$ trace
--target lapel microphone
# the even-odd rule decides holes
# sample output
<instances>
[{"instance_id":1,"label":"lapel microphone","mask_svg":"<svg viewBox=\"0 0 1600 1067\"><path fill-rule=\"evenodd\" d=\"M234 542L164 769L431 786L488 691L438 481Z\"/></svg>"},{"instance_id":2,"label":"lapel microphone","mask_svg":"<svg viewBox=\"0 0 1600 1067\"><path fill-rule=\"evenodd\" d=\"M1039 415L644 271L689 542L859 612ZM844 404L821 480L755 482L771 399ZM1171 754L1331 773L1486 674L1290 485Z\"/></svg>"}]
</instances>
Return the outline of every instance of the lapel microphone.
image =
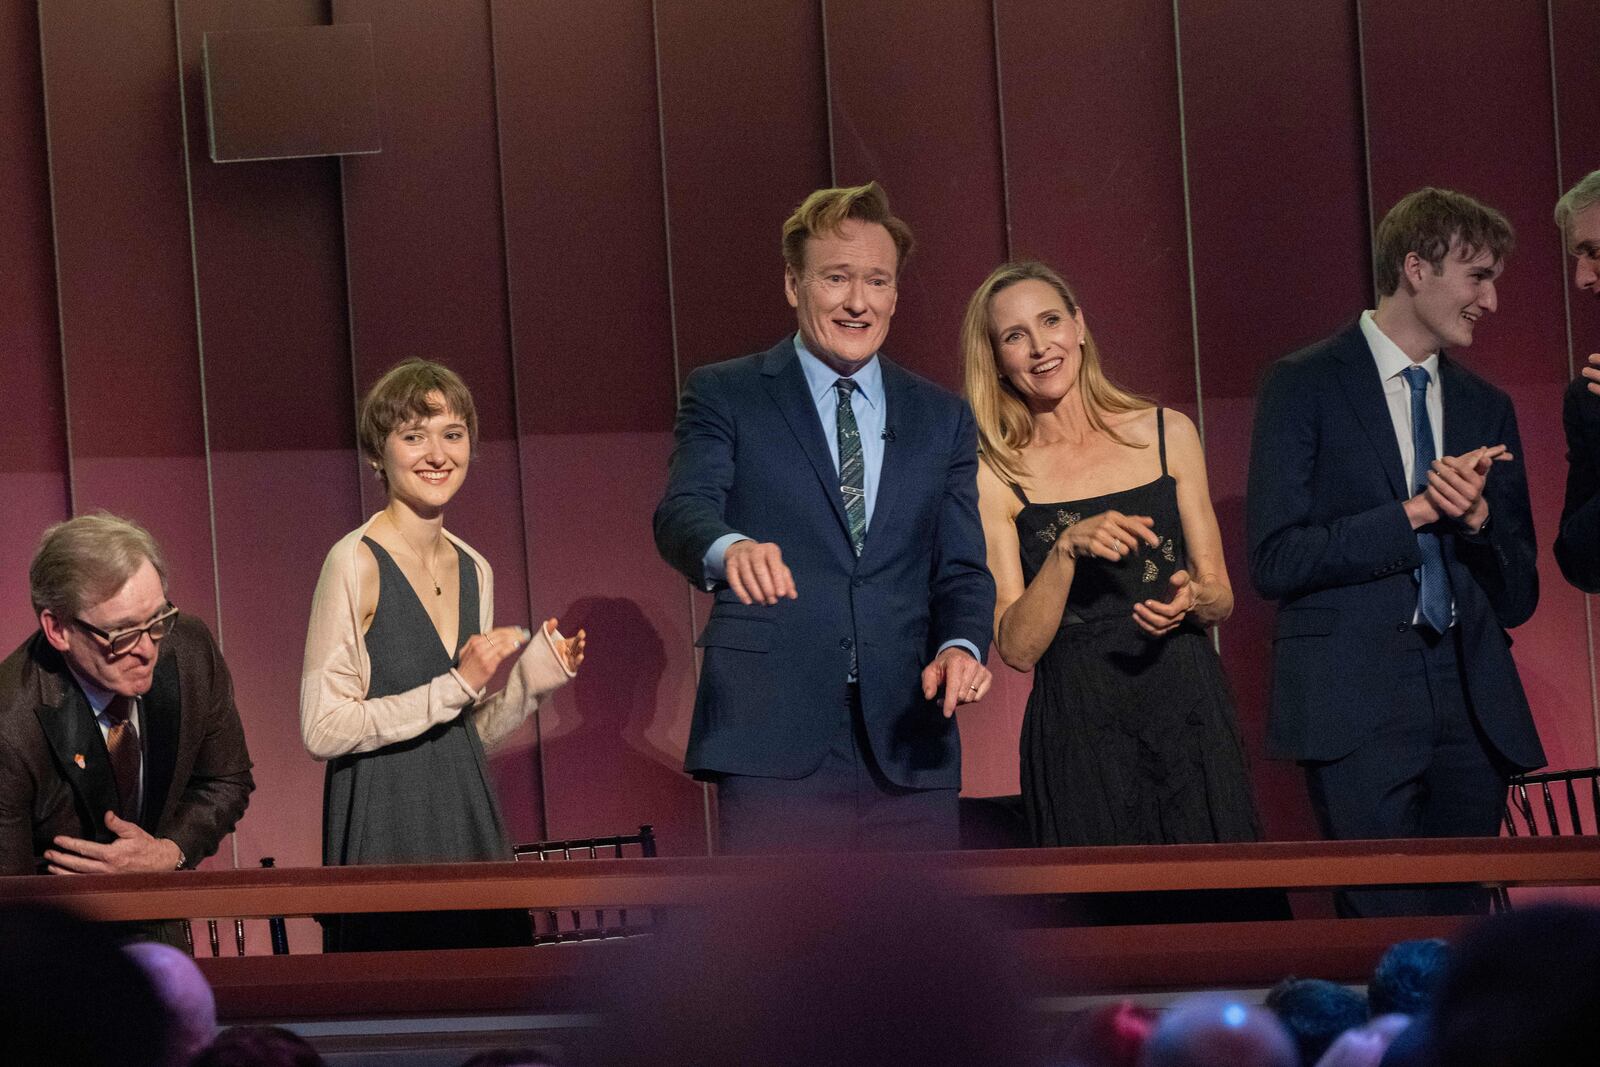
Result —
<instances>
[{"instance_id":1,"label":"lapel microphone","mask_svg":"<svg viewBox=\"0 0 1600 1067\"><path fill-rule=\"evenodd\" d=\"M895 430L891 427L884 430L880 435L881 439L886 442L894 442L896 439L896 435Z\"/></svg>"}]
</instances>

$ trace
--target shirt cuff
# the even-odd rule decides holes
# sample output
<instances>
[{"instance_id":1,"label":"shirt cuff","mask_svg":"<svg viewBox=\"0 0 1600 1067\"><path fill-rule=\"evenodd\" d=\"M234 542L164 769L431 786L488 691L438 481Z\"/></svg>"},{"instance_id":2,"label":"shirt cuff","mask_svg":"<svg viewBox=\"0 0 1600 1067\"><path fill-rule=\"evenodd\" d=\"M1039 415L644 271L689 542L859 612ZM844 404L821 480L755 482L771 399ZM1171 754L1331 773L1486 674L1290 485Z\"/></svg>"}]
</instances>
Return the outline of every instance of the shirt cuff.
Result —
<instances>
[{"instance_id":1,"label":"shirt cuff","mask_svg":"<svg viewBox=\"0 0 1600 1067\"><path fill-rule=\"evenodd\" d=\"M468 683L456 667L451 667L449 673L456 680L468 697L468 703L475 703L482 699L487 693L487 684L480 690L474 690Z\"/></svg>"},{"instance_id":2,"label":"shirt cuff","mask_svg":"<svg viewBox=\"0 0 1600 1067\"><path fill-rule=\"evenodd\" d=\"M968 652L980 665L983 661L976 647L969 641L960 638L956 638L944 642L937 651L941 654L946 648L956 647Z\"/></svg>"},{"instance_id":3,"label":"shirt cuff","mask_svg":"<svg viewBox=\"0 0 1600 1067\"><path fill-rule=\"evenodd\" d=\"M733 532L720 537L711 543L702 559L702 569L704 577L703 587L705 591L711 591L716 584L725 580L725 553L734 542L750 539L741 533Z\"/></svg>"}]
</instances>

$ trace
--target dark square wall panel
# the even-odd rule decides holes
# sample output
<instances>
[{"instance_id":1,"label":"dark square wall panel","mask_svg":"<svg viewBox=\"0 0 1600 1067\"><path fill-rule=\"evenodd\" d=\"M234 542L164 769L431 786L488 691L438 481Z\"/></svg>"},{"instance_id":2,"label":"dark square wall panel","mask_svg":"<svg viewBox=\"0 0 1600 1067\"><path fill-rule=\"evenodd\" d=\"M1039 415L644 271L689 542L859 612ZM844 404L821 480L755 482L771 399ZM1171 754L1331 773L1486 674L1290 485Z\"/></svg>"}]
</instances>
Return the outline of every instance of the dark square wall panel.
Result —
<instances>
[{"instance_id":1,"label":"dark square wall panel","mask_svg":"<svg viewBox=\"0 0 1600 1067\"><path fill-rule=\"evenodd\" d=\"M203 36L203 67L211 160L222 162L377 152L382 150L375 95L371 27L362 23L208 32Z\"/></svg>"}]
</instances>

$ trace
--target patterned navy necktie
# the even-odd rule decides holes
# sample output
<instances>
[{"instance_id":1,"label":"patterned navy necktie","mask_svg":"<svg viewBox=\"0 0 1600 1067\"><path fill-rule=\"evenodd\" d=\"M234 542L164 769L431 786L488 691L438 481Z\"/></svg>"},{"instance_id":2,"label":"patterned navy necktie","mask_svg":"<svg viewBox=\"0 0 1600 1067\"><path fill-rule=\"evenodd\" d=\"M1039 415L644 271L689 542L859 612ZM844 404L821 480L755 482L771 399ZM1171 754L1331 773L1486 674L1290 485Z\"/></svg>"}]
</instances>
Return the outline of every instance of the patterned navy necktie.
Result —
<instances>
[{"instance_id":1,"label":"patterned navy necktie","mask_svg":"<svg viewBox=\"0 0 1600 1067\"><path fill-rule=\"evenodd\" d=\"M859 386L851 378L839 378L835 384L838 400L836 426L839 460L840 493L849 527L849 532L854 553L858 557L862 554L866 528L866 515L864 481L864 462L859 428L852 408L852 394Z\"/></svg>"},{"instance_id":2,"label":"patterned navy necktie","mask_svg":"<svg viewBox=\"0 0 1600 1067\"><path fill-rule=\"evenodd\" d=\"M1417 570L1419 618L1440 635L1448 630L1452 619L1452 595L1449 576L1444 562L1441 543L1437 534L1419 530L1416 535L1422 562ZM1426 400L1429 375L1423 367L1413 365L1400 372L1410 388L1411 415L1414 459L1411 491L1413 495L1426 489L1429 469L1437 457Z\"/></svg>"}]
</instances>

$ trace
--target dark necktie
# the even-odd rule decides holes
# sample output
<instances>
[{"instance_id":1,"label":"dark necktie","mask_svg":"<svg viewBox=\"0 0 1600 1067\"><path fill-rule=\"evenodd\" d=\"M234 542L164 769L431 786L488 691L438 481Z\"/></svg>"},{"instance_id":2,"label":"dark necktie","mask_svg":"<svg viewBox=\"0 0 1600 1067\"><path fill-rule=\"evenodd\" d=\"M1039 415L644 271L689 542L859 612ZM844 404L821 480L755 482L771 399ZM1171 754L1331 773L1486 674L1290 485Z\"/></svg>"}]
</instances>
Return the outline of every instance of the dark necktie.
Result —
<instances>
[{"instance_id":1,"label":"dark necktie","mask_svg":"<svg viewBox=\"0 0 1600 1067\"><path fill-rule=\"evenodd\" d=\"M139 736L136 728L130 719L132 699L121 695L113 697L104 711L110 725L105 739L119 796L118 814L122 819L137 821L141 753Z\"/></svg>"},{"instance_id":2,"label":"dark necktie","mask_svg":"<svg viewBox=\"0 0 1600 1067\"><path fill-rule=\"evenodd\" d=\"M852 394L859 386L850 378L840 378L835 385L838 397L836 430L839 456L840 490L854 553L859 557L863 551L866 526L866 515L864 483L864 466L860 433L851 402Z\"/></svg>"},{"instance_id":3,"label":"dark necktie","mask_svg":"<svg viewBox=\"0 0 1600 1067\"><path fill-rule=\"evenodd\" d=\"M1437 534L1418 530L1416 535L1422 562L1416 573L1418 584L1418 617L1437 633L1442 634L1450 628L1452 597L1449 576L1443 559L1441 542ZM1401 372L1410 388L1411 413L1414 459L1411 491L1413 495L1427 488L1427 476L1436 453L1426 400L1429 377L1426 369L1414 365Z\"/></svg>"}]
</instances>

